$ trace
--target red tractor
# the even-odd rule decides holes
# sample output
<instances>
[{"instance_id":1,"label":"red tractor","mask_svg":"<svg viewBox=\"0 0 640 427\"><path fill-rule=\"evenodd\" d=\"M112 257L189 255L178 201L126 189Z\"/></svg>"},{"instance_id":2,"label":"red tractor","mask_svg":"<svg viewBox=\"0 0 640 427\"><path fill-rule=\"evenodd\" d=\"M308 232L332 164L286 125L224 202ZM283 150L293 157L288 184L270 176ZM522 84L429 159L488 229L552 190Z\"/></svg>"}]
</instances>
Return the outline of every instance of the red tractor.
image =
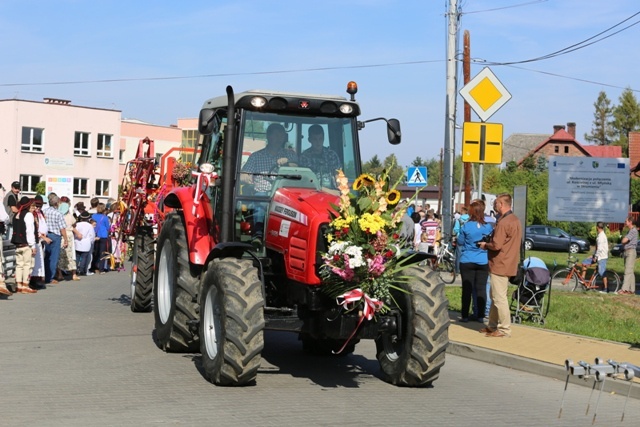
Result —
<instances>
[{"instance_id":1,"label":"red tractor","mask_svg":"<svg viewBox=\"0 0 640 427\"><path fill-rule=\"evenodd\" d=\"M201 352L205 376L216 385L245 385L254 383L260 366L264 330L297 332L305 351L329 354L339 349L348 355L360 339L374 339L383 376L388 382L402 386L425 386L437 379L444 362L449 323L444 285L435 274L416 264L402 271L404 278L388 302L391 310L363 322L361 312L344 310L323 292L319 269L328 246L326 230L331 220L330 212L338 203L334 170L312 169L286 163L286 158L267 173L247 171L248 156L264 148L272 125L284 129L285 149L300 154L311 145L307 136L311 127L317 125L323 129L325 147L335 151L343 174L352 182L361 174L358 132L366 122L357 121L361 109L354 99L357 87L352 81L348 87L351 99L345 97L262 91L248 91L235 95L229 85L226 95L207 100L199 114L199 157L192 187L176 187L163 198L162 211L172 210L164 218L157 239L153 290L156 340L159 347L170 352ZM396 119L372 119L386 121L389 143L400 143L400 126ZM149 241L140 238L137 247L149 247ZM138 251L145 258L152 252ZM262 181L268 181L268 187L260 186Z\"/></svg>"}]
</instances>

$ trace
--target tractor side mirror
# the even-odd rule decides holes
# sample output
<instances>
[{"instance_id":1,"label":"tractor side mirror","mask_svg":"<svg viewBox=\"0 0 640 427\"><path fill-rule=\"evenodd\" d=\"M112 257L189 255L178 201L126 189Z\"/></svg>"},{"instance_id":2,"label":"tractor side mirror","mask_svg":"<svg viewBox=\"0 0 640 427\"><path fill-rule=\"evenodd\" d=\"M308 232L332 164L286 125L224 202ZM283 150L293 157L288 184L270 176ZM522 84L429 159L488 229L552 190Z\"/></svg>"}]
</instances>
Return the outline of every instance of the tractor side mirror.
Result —
<instances>
[{"instance_id":1,"label":"tractor side mirror","mask_svg":"<svg viewBox=\"0 0 640 427\"><path fill-rule=\"evenodd\" d=\"M202 109L199 115L198 126L198 130L201 135L209 135L213 133L215 125L215 119L214 121L215 113L213 109Z\"/></svg>"},{"instance_id":2,"label":"tractor side mirror","mask_svg":"<svg viewBox=\"0 0 640 427\"><path fill-rule=\"evenodd\" d=\"M387 120L387 129L388 139L391 144L396 145L400 144L401 140L401 135L400 124L399 120L391 118Z\"/></svg>"}]
</instances>

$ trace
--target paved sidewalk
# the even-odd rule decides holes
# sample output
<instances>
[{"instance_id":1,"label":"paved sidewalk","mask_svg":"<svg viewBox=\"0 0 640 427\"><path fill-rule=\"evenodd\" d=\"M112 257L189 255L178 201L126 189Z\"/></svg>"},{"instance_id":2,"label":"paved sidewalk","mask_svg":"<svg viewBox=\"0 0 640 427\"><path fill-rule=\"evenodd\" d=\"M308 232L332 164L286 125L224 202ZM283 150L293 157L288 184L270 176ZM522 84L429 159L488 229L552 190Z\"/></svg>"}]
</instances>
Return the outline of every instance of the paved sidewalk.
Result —
<instances>
[{"instance_id":1,"label":"paved sidewalk","mask_svg":"<svg viewBox=\"0 0 640 427\"><path fill-rule=\"evenodd\" d=\"M635 347L625 344L556 332L534 327L512 324L512 336L508 338L489 338L478 332L484 325L477 322L461 323L457 321L460 313L450 312L451 324L449 330L449 338L451 343L447 352L460 356L559 379L566 380L567 373L564 364L568 358L576 364L580 361L585 361L592 365L596 356L605 360L612 359L619 363L627 362L640 367L640 347ZM626 395L629 391L629 382L621 380L613 380L609 378L605 381L604 390ZM630 396L640 399L640 378L635 377L631 388ZM592 379L586 380L571 376L570 383L581 384L591 387L593 383Z\"/></svg>"}]
</instances>

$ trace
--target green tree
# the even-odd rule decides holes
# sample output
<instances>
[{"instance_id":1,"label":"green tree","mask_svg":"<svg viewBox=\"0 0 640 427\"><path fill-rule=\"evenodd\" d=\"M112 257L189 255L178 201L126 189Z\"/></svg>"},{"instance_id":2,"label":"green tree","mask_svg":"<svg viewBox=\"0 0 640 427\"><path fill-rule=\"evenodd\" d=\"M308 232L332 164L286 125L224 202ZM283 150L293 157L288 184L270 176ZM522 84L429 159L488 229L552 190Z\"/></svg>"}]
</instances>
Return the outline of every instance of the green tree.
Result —
<instances>
[{"instance_id":1,"label":"green tree","mask_svg":"<svg viewBox=\"0 0 640 427\"><path fill-rule=\"evenodd\" d=\"M427 166L427 162L423 160L420 156L418 156L412 161L411 166L418 167L423 166Z\"/></svg>"},{"instance_id":2,"label":"green tree","mask_svg":"<svg viewBox=\"0 0 640 427\"><path fill-rule=\"evenodd\" d=\"M368 173L372 175L376 175L381 173L384 166L376 154L370 160L366 162L362 165L362 169L363 173Z\"/></svg>"},{"instance_id":3,"label":"green tree","mask_svg":"<svg viewBox=\"0 0 640 427\"><path fill-rule=\"evenodd\" d=\"M611 102L604 91L601 91L595 103L593 104L595 109L594 114L594 119L592 125L592 129L590 134L585 134L585 140L598 145L608 145L612 143L615 132L612 123L612 118L614 109L611 104Z\"/></svg>"},{"instance_id":4,"label":"green tree","mask_svg":"<svg viewBox=\"0 0 640 427\"><path fill-rule=\"evenodd\" d=\"M629 132L633 131L640 130L640 106L632 90L627 87L622 93L619 99L619 105L614 108L613 113L613 126L615 130L617 138L615 145L622 146L623 157L628 157L628 138Z\"/></svg>"},{"instance_id":5,"label":"green tree","mask_svg":"<svg viewBox=\"0 0 640 427\"><path fill-rule=\"evenodd\" d=\"M398 161L394 153L385 158L383 162L384 168L388 170L389 177L392 184L398 181L398 179L402 179L401 183L406 182L406 177L405 168L398 164Z\"/></svg>"}]
</instances>

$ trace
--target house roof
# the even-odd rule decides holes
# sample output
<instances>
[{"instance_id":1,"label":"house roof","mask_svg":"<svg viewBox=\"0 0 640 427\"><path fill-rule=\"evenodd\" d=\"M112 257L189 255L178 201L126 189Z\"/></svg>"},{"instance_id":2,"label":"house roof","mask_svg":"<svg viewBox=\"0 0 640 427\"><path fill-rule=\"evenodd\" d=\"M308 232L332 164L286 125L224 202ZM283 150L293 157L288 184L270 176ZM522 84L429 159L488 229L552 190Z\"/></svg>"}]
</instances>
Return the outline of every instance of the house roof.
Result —
<instances>
[{"instance_id":1,"label":"house roof","mask_svg":"<svg viewBox=\"0 0 640 427\"><path fill-rule=\"evenodd\" d=\"M542 149L546 145L555 143L572 144L587 157L602 157L613 158L622 157L621 147L617 146L606 146L584 145L580 144L571 133L567 132L564 128L560 128L556 132L527 153L518 160L518 164L522 164L525 158L534 155Z\"/></svg>"},{"instance_id":2,"label":"house roof","mask_svg":"<svg viewBox=\"0 0 640 427\"><path fill-rule=\"evenodd\" d=\"M593 145L584 145L583 148L589 153L591 157L616 158L622 157L622 146L615 146L607 145L609 146Z\"/></svg>"},{"instance_id":3,"label":"house roof","mask_svg":"<svg viewBox=\"0 0 640 427\"><path fill-rule=\"evenodd\" d=\"M517 162L528 154L533 149L539 145L541 141L547 140L550 136L549 134L517 133L513 133L503 142L503 163L506 163L510 161L515 161Z\"/></svg>"}]
</instances>

